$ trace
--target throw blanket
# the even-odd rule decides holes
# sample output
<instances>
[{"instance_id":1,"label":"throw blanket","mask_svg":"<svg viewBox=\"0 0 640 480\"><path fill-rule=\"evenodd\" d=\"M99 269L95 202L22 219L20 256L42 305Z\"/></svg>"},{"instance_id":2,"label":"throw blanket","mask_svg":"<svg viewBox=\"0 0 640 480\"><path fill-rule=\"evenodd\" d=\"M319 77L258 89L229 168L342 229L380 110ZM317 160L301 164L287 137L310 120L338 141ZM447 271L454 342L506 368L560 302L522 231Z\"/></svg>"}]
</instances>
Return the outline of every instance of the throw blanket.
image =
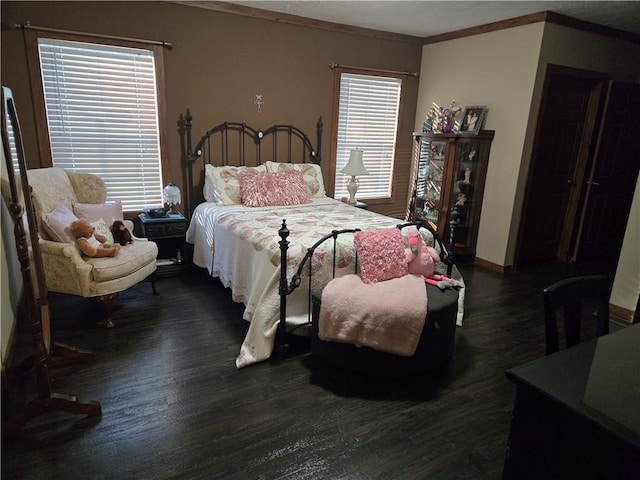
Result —
<instances>
[{"instance_id":1,"label":"throw blanket","mask_svg":"<svg viewBox=\"0 0 640 480\"><path fill-rule=\"evenodd\" d=\"M331 280L323 290L319 321L319 339L372 347L377 350L404 356L411 356L415 353L425 321L427 309L427 295L423 277L409 274L402 277L371 284L364 284L358 275L351 274Z\"/></svg>"}]
</instances>

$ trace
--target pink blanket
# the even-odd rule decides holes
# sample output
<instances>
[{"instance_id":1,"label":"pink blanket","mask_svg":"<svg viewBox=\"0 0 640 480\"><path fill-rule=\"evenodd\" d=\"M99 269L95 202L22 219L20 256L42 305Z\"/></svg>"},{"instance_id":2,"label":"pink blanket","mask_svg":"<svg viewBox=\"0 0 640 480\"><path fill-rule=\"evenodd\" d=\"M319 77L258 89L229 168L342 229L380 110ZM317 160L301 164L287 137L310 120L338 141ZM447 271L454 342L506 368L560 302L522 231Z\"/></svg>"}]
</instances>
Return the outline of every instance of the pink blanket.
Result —
<instances>
[{"instance_id":1,"label":"pink blanket","mask_svg":"<svg viewBox=\"0 0 640 480\"><path fill-rule=\"evenodd\" d=\"M368 346L374 349L403 356L411 356L415 353L423 328L427 310L427 296L423 276L409 275L372 284L364 284L359 276L351 274L331 280L323 290L319 321L319 339L354 344L360 346Z\"/></svg>"}]
</instances>

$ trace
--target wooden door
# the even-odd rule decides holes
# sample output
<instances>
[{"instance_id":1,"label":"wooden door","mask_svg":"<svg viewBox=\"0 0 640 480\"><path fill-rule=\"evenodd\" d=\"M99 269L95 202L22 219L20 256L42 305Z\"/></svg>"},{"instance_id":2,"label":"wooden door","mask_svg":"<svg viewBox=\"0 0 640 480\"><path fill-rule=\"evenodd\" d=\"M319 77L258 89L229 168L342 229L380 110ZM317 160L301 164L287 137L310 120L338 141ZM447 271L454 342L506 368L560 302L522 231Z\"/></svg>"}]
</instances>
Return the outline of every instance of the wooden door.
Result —
<instances>
[{"instance_id":1,"label":"wooden door","mask_svg":"<svg viewBox=\"0 0 640 480\"><path fill-rule=\"evenodd\" d=\"M585 182L585 201L579 221L575 250L571 260L578 262L589 261L596 259L604 260L615 270L622 245L640 167L640 123L637 117L640 110L640 84L612 82L608 91L598 139L595 147L594 160Z\"/></svg>"},{"instance_id":2,"label":"wooden door","mask_svg":"<svg viewBox=\"0 0 640 480\"><path fill-rule=\"evenodd\" d=\"M589 151L604 82L603 76L596 73L550 66L547 73L528 181L516 255L516 264L520 266L544 260L557 259L567 260L581 192L583 177L589 156Z\"/></svg>"}]
</instances>

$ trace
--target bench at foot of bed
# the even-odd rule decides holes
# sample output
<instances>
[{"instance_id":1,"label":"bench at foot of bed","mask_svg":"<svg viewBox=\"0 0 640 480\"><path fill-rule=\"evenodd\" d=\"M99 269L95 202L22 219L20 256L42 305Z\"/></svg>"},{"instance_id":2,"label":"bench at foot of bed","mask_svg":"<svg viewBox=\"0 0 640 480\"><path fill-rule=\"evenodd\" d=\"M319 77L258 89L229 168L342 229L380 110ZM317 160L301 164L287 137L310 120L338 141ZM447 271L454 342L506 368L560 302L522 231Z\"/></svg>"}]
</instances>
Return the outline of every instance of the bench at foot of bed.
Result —
<instances>
[{"instance_id":1,"label":"bench at foot of bed","mask_svg":"<svg viewBox=\"0 0 640 480\"><path fill-rule=\"evenodd\" d=\"M369 347L360 347L350 344L321 340L318 336L318 321L321 303L319 299L314 297L313 302L311 352L326 362L336 366L364 373L386 376L406 376L435 371L444 369L452 359L455 341L456 323L458 307L458 291L451 289L442 290L432 285L427 285L427 314L425 324L414 356L406 357L375 350Z\"/></svg>"}]
</instances>

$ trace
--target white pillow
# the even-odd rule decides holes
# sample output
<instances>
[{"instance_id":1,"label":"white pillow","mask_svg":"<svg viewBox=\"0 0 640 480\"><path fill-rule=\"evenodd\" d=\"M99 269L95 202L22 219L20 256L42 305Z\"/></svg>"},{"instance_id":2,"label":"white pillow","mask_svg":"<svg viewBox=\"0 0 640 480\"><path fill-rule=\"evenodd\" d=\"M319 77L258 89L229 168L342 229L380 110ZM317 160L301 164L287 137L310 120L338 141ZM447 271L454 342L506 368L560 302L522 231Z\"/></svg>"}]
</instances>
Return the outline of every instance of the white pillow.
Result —
<instances>
[{"instance_id":1,"label":"white pillow","mask_svg":"<svg viewBox=\"0 0 640 480\"><path fill-rule=\"evenodd\" d=\"M205 177L209 176L211 182L214 187L213 194L215 202L222 205L242 205L241 198L239 180L239 173L246 170L254 171L257 173L263 173L267 171L266 166L262 165L257 167L233 166L228 166L216 167L206 163L205 170Z\"/></svg>"},{"instance_id":2,"label":"white pillow","mask_svg":"<svg viewBox=\"0 0 640 480\"><path fill-rule=\"evenodd\" d=\"M78 218L69 208L64 205L58 205L53 211L42 216L42 225L44 232L48 235L50 239L56 242L69 243L75 243L75 238L69 228L72 222L78 220Z\"/></svg>"},{"instance_id":3,"label":"white pillow","mask_svg":"<svg viewBox=\"0 0 640 480\"><path fill-rule=\"evenodd\" d=\"M205 164L205 172L203 192L204 199L208 202L212 202L217 204L221 204L221 198L216 186L216 181L214 177L213 170L215 167L209 164Z\"/></svg>"},{"instance_id":4,"label":"white pillow","mask_svg":"<svg viewBox=\"0 0 640 480\"><path fill-rule=\"evenodd\" d=\"M78 203L74 203L73 208L74 214L79 218L86 220L90 223L95 222L102 219L109 228L115 220L123 221L123 215L122 204L120 200L115 201L102 204Z\"/></svg>"},{"instance_id":5,"label":"white pillow","mask_svg":"<svg viewBox=\"0 0 640 480\"><path fill-rule=\"evenodd\" d=\"M308 194L310 198L322 198L326 196L323 180L321 167L319 165L311 163L283 163L268 161L267 160L266 165L268 171L275 173L293 170L302 172L304 180L307 185Z\"/></svg>"}]
</instances>

